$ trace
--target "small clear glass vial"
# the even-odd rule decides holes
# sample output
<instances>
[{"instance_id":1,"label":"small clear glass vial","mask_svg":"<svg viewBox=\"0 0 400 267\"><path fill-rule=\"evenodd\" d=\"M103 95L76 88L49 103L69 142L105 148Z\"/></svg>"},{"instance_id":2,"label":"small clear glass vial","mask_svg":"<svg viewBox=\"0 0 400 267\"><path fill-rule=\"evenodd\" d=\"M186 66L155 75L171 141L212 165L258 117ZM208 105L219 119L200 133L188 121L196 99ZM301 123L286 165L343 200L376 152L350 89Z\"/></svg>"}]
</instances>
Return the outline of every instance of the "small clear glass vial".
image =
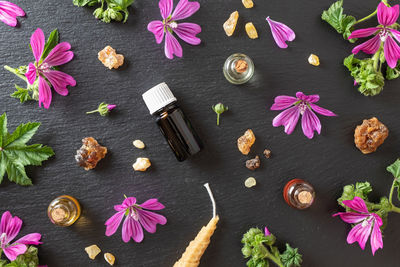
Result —
<instances>
[{"instance_id":1,"label":"small clear glass vial","mask_svg":"<svg viewBox=\"0 0 400 267\"><path fill-rule=\"evenodd\" d=\"M142 96L147 107L148 107L150 114L154 116L161 132L164 136L175 155L178 161L183 161L190 156L195 154L202 150L203 146L202 142L189 121L177 104L177 99L176 99L166 83L161 83L145 92Z\"/></svg>"},{"instance_id":2,"label":"small clear glass vial","mask_svg":"<svg viewBox=\"0 0 400 267\"><path fill-rule=\"evenodd\" d=\"M243 84L247 82L251 79L254 74L254 66L253 61L246 55L238 53L232 55L227 58L223 67L223 72L225 77L230 83L235 84Z\"/></svg>"},{"instance_id":3,"label":"small clear glass vial","mask_svg":"<svg viewBox=\"0 0 400 267\"><path fill-rule=\"evenodd\" d=\"M292 207L298 209L305 209L309 207L313 204L315 197L315 192L311 184L303 180L299 179L293 179L286 184L283 191L283 196L287 204Z\"/></svg>"},{"instance_id":4,"label":"small clear glass vial","mask_svg":"<svg viewBox=\"0 0 400 267\"><path fill-rule=\"evenodd\" d=\"M47 211L49 219L50 217L51 222L57 225L62 226L70 226L80 217L81 213L81 208L79 203L74 197L67 195L62 195L53 200L49 205Z\"/></svg>"}]
</instances>

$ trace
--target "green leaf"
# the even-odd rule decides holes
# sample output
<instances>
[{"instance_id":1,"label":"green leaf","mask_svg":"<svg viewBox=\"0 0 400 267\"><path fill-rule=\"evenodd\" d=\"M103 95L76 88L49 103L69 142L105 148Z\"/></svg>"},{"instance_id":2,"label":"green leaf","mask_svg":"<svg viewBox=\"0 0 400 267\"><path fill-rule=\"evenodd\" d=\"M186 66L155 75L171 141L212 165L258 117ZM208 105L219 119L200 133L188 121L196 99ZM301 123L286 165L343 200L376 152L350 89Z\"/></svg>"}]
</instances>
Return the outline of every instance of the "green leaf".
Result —
<instances>
[{"instance_id":1,"label":"green leaf","mask_svg":"<svg viewBox=\"0 0 400 267\"><path fill-rule=\"evenodd\" d=\"M12 262L8 265L6 266L15 267L13 266L22 267L37 267L39 264L38 254L38 250L36 247L32 246L30 246L24 254L20 255ZM10 264L14 264L15 265L10 265Z\"/></svg>"},{"instance_id":2,"label":"green leaf","mask_svg":"<svg viewBox=\"0 0 400 267\"><path fill-rule=\"evenodd\" d=\"M391 80L398 78L400 75L400 66L398 65L394 68L393 69L388 66L387 65L386 72L386 79Z\"/></svg>"},{"instance_id":3,"label":"green leaf","mask_svg":"<svg viewBox=\"0 0 400 267\"><path fill-rule=\"evenodd\" d=\"M399 178L400 180L400 159L397 159L395 162L387 167L387 171L391 173L392 173L393 177L396 178L397 181L400 181Z\"/></svg>"},{"instance_id":4,"label":"green leaf","mask_svg":"<svg viewBox=\"0 0 400 267\"><path fill-rule=\"evenodd\" d=\"M7 120L6 113L3 113L0 117L0 147L2 147L5 140L7 136Z\"/></svg>"},{"instance_id":5,"label":"green leaf","mask_svg":"<svg viewBox=\"0 0 400 267\"><path fill-rule=\"evenodd\" d=\"M10 96L14 98L20 99L20 103L23 103L29 100L32 100L32 98L29 90L21 87L15 84L15 87L17 90L13 92Z\"/></svg>"},{"instance_id":6,"label":"green leaf","mask_svg":"<svg viewBox=\"0 0 400 267\"><path fill-rule=\"evenodd\" d=\"M40 144L26 145L26 144L34 135L41 123L33 123L31 122L19 125L12 134L8 133L6 122L7 118L5 113L0 118L0 135L4 137L0 151L0 183L1 183L6 172L9 180L21 185L31 185L33 181L26 175L25 166L31 165L38 166L42 164L42 162L46 160L54 154L53 150L49 147Z\"/></svg>"},{"instance_id":7,"label":"green leaf","mask_svg":"<svg viewBox=\"0 0 400 267\"><path fill-rule=\"evenodd\" d=\"M76 6L80 6L81 7L87 5L91 2L93 2L93 0L73 0L73 4ZM97 0L96 2L98 2Z\"/></svg>"},{"instance_id":8,"label":"green leaf","mask_svg":"<svg viewBox=\"0 0 400 267\"><path fill-rule=\"evenodd\" d=\"M343 35L343 38L347 40L353 29L353 25L355 24L356 20L353 16L350 16L343 14L343 0L341 0L334 3L330 6L328 10L323 11L321 18L323 20L327 22L339 33ZM353 40L348 40L351 42L355 42L355 39L351 39Z\"/></svg>"},{"instance_id":9,"label":"green leaf","mask_svg":"<svg viewBox=\"0 0 400 267\"><path fill-rule=\"evenodd\" d=\"M280 255L281 259L282 262L285 267L294 267L301 266L302 260L302 255L298 253L298 249L296 247L295 249L291 247L287 242L286 245L286 249L284 253Z\"/></svg>"},{"instance_id":10,"label":"green leaf","mask_svg":"<svg viewBox=\"0 0 400 267\"><path fill-rule=\"evenodd\" d=\"M58 29L54 29L50 34L44 47L43 53L41 59L42 60L46 58L50 52L59 42L59 34Z\"/></svg>"},{"instance_id":11,"label":"green leaf","mask_svg":"<svg viewBox=\"0 0 400 267\"><path fill-rule=\"evenodd\" d=\"M368 201L368 197L367 197L370 192L372 192L372 187L369 182L365 181L367 182L357 182L355 186L353 184L344 186L342 195L341 197L337 199L339 205L340 205L345 208L348 212L350 209L342 203L345 200L353 200L355 196L359 197L366 201Z\"/></svg>"}]
</instances>

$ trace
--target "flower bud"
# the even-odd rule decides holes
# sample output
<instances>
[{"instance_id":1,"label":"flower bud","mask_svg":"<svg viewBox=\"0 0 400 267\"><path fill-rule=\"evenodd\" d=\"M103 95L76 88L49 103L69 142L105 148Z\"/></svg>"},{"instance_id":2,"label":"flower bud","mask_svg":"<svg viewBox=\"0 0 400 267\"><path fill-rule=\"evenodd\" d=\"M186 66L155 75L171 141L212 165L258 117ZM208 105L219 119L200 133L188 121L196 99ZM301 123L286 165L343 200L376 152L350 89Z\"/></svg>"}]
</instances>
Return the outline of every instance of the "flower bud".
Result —
<instances>
[{"instance_id":1,"label":"flower bud","mask_svg":"<svg viewBox=\"0 0 400 267\"><path fill-rule=\"evenodd\" d=\"M214 107L213 105L213 109L217 114L221 114L229 109L227 108L229 107L226 107L221 103L216 104Z\"/></svg>"},{"instance_id":2,"label":"flower bud","mask_svg":"<svg viewBox=\"0 0 400 267\"><path fill-rule=\"evenodd\" d=\"M101 19L103 18L103 14L104 12L103 8L100 7L96 9L95 10L93 13L93 14L97 19Z\"/></svg>"}]
</instances>

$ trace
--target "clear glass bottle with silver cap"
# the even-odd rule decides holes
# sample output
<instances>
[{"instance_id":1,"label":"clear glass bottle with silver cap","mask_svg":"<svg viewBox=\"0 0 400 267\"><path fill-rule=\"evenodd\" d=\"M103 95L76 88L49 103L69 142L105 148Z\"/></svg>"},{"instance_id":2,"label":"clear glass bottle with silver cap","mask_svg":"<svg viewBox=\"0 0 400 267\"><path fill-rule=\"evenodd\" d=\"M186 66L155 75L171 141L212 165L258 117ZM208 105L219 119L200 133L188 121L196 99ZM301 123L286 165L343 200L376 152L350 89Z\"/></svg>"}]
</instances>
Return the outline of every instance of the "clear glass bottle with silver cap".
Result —
<instances>
[{"instance_id":1,"label":"clear glass bottle with silver cap","mask_svg":"<svg viewBox=\"0 0 400 267\"><path fill-rule=\"evenodd\" d=\"M166 83L161 83L145 92L142 96L147 107L148 107L150 114L156 117L156 121L161 131L175 155L178 161L183 161L188 158L188 157L197 153L204 147L198 135L195 131L190 122L176 103L177 101L173 94Z\"/></svg>"},{"instance_id":2,"label":"clear glass bottle with silver cap","mask_svg":"<svg viewBox=\"0 0 400 267\"><path fill-rule=\"evenodd\" d=\"M254 73L254 66L253 61L246 55L237 53L228 57L223 67L223 72L225 77L230 83L235 84L243 84L249 81L252 77Z\"/></svg>"}]
</instances>

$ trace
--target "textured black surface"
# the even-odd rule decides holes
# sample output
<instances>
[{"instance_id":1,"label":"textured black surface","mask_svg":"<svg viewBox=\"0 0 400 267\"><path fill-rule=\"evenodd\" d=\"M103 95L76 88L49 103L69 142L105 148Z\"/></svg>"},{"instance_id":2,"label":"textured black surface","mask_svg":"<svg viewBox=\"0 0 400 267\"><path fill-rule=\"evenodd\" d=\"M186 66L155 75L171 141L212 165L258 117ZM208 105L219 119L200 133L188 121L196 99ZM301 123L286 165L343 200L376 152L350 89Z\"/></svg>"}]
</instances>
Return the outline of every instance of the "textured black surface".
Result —
<instances>
[{"instance_id":1,"label":"textured black surface","mask_svg":"<svg viewBox=\"0 0 400 267\"><path fill-rule=\"evenodd\" d=\"M30 36L37 27L41 27L47 36L55 27L59 29L62 41L71 42L76 58L60 69L75 77L77 84L66 98L55 94L50 110L39 109L36 102L22 104L9 97L15 82L24 85L18 78L4 70L0 70L0 112L7 112L10 130L22 122L38 121L43 123L33 141L46 144L54 148L56 155L41 167L29 168L29 175L33 177L34 187L22 187L5 181L0 187L0 213L9 210L24 220L23 234L36 231L43 234L40 256L41 263L51 266L108 266L101 256L91 262L83 248L94 243L116 256L118 266L172 266L190 241L211 217L211 204L202 183L209 182L214 192L221 220L200 266L245 266L241 253L240 237L250 227L267 225L283 244L287 242L300 249L306 266L397 266L398 258L400 215L391 214L384 238L384 250L371 257L369 244L364 252L356 244L348 245L345 240L350 226L330 216L339 209L335 201L345 184L368 179L374 187L373 197L387 194L392 180L385 168L399 156L400 127L398 119L400 96L399 81L388 82L382 94L373 98L364 97L357 92L347 71L342 65L342 59L349 54L353 45L346 42L319 17L332 1L256 0L254 9L246 10L239 0L200 1L201 10L188 20L202 25L202 44L197 47L183 44L184 58L171 60L165 58L162 45L156 45L153 34L146 30L147 22L160 18L157 1L136 0L127 24L114 23L105 24L94 19L91 9L74 7L71 1L24 0L16 2L27 12L27 17L20 19L21 27L15 29L0 23L0 65L25 65L34 59L28 46ZM205 143L205 150L186 162L178 163L161 135L142 100L141 93L162 81L168 83ZM158 227L156 234L146 234L143 244L123 243L119 230L113 237L106 237L104 223L114 212L112 206L123 201L123 194L138 197L139 203L156 196L167 207L161 213L169 219L167 225ZM294 95L297 90L321 95L320 105L339 114L337 118L322 117L322 134L310 140L303 136L300 124L291 136L284 135L283 128L273 128L270 121L279 113L268 110L275 96L281 94ZM353 146L353 130L362 119L376 116L390 128L389 137L376 153L365 156ZM46 209L52 198L63 194L74 195L83 205L83 215L73 226L66 228L55 227L47 218ZM282 199L282 189L288 179L304 178L313 184L317 192L317 201L308 211L297 211L287 206ZM253 58L257 72L252 82L242 87L228 84L221 71L225 59L234 52L242 52ZM81 145L81 138L91 135L110 150L95 170L86 172L74 162L74 153ZM298 35L285 51L276 47L265 19L267 15L292 27ZM97 59L97 52L109 44L125 56L126 62L121 69L109 71ZM252 128L258 138L249 157L244 156L236 149L236 139L248 128ZM358 17L369 14L378 1L346 1L345 8ZM273 158L262 161L262 167L253 173L245 168L245 159L261 153L266 146L272 150ZM232 38L225 37L222 24L235 9L241 14L237 30ZM85 115L85 111L92 110L102 101L118 104L118 108L108 117ZM148 156L154 165L146 173L134 173L131 166L138 156ZM220 128L215 125L216 116L210 107L220 101L229 106L230 111L222 115ZM258 30L260 38L252 41L245 35L244 24L251 20ZM307 58L311 52L320 56L321 66L317 68L307 64ZM243 181L250 176L255 176L259 184L253 189L244 188ZM148 147L142 151L132 147L133 139L142 139Z\"/></svg>"}]
</instances>

